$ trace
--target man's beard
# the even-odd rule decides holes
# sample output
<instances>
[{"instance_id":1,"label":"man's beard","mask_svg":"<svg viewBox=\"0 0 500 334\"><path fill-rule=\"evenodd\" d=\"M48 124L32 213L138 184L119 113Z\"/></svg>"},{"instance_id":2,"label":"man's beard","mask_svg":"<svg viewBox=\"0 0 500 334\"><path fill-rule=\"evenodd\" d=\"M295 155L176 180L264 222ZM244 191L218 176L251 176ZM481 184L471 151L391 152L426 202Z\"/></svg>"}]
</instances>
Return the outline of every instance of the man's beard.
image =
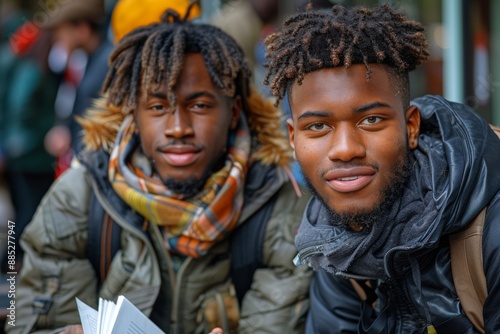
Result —
<instances>
[{"instance_id":1,"label":"man's beard","mask_svg":"<svg viewBox=\"0 0 500 334\"><path fill-rule=\"evenodd\" d=\"M329 220L333 225L349 229L354 225L359 227L363 230L368 230L375 224L386 219L393 205L402 195L411 172L410 152L407 147L403 160L391 169L393 174L392 182L384 189L380 191L382 200L376 207L368 211L360 211L352 213L340 213L333 210L328 206L326 202L313 187L311 181L303 174L306 186L322 203L327 210L329 216Z\"/></svg>"},{"instance_id":2,"label":"man's beard","mask_svg":"<svg viewBox=\"0 0 500 334\"><path fill-rule=\"evenodd\" d=\"M211 162L211 164L206 168L201 177L189 177L185 179L181 180L176 179L172 177L160 178L163 184L171 191L176 194L181 195L184 199L193 197L201 191L209 177L215 172L218 167L222 168L224 166L225 156L225 155Z\"/></svg>"},{"instance_id":3,"label":"man's beard","mask_svg":"<svg viewBox=\"0 0 500 334\"><path fill-rule=\"evenodd\" d=\"M177 180L172 177L168 177L162 180L163 184L171 191L176 194L182 195L183 198L190 198L199 193L203 187L206 181L212 173L206 170L201 178L192 177L182 180Z\"/></svg>"}]
</instances>

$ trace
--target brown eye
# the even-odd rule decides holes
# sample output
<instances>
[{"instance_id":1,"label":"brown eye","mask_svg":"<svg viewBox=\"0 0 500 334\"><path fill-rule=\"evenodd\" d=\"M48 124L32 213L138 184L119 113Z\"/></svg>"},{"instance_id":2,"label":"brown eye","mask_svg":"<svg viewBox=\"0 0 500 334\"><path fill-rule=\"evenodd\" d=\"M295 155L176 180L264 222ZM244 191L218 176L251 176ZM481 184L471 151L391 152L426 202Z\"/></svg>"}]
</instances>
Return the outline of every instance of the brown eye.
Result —
<instances>
[{"instance_id":1,"label":"brown eye","mask_svg":"<svg viewBox=\"0 0 500 334\"><path fill-rule=\"evenodd\" d=\"M366 118L365 118L362 123L365 124L375 124L381 121L383 119L380 117L375 116L371 116Z\"/></svg>"},{"instance_id":2,"label":"brown eye","mask_svg":"<svg viewBox=\"0 0 500 334\"><path fill-rule=\"evenodd\" d=\"M325 129L326 127L324 123L315 123L310 126L309 125L309 129L310 129L314 131L321 131Z\"/></svg>"}]
</instances>

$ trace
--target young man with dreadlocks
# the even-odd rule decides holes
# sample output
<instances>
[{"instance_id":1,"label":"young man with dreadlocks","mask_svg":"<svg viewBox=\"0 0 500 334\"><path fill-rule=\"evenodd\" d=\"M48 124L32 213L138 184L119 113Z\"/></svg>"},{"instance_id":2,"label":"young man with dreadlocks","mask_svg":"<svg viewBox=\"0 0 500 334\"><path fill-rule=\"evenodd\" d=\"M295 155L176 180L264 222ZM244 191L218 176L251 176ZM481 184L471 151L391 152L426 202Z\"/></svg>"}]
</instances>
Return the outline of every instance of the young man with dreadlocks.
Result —
<instances>
[{"instance_id":1,"label":"young man with dreadlocks","mask_svg":"<svg viewBox=\"0 0 500 334\"><path fill-rule=\"evenodd\" d=\"M447 101L440 96L426 96L410 101L408 73L429 57L423 26L386 4L372 8L335 6L329 11L311 11L294 15L284 21L282 30L266 39L269 62L268 83L279 100L288 96L293 117L288 123L290 142L313 196L307 206L296 240L299 253L296 263L307 263L317 270L311 286L310 299L311 305L306 326L306 333L475 333L474 320L466 317L452 278L448 236L465 227L486 207L482 240L483 267L488 294L480 317L488 334L500 331L500 228L500 141L486 122L467 106ZM347 278L359 280L366 296L363 302Z\"/></svg>"},{"instance_id":2,"label":"young man with dreadlocks","mask_svg":"<svg viewBox=\"0 0 500 334\"><path fill-rule=\"evenodd\" d=\"M15 327L7 327L9 333L49 332L59 328L66 333L81 332L75 297L95 307L98 297L114 300L123 294L167 333L208 333L215 325L230 333L301 333L304 329L311 269L294 267L292 260L296 253L294 238L307 200L289 177L287 170L291 154L278 110L249 87L250 72L241 49L233 39L216 27L183 21L176 12L168 10L160 23L139 28L126 35L115 48L110 58L110 71L103 87L106 97L82 120L87 148L79 157L81 166L73 167L57 180L43 201L22 239L26 255L23 269L19 277L15 316L20 320ZM88 256L91 241L105 253L105 248L89 236L90 217L96 201L101 210L102 229L118 228L120 245L111 262L102 262L95 271ZM243 266L256 266L250 277L233 275L248 272ZM262 262L255 265L253 252L260 253Z\"/></svg>"}]
</instances>

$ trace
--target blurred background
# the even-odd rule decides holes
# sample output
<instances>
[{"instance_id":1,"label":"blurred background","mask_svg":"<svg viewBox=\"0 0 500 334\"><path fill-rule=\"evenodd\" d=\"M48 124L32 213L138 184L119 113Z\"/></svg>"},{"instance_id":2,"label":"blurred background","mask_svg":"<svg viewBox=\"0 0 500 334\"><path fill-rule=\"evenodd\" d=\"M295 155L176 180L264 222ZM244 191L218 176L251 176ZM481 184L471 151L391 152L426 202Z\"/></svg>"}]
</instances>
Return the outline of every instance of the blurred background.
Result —
<instances>
[{"instance_id":1,"label":"blurred background","mask_svg":"<svg viewBox=\"0 0 500 334\"><path fill-rule=\"evenodd\" d=\"M442 94L448 99L469 104L488 120L496 124L500 123L500 45L500 21L493 19L500 17L500 1L491 0L337 0L311 0L318 7L326 7L336 3L348 6L359 5L371 5L387 2L405 10L410 17L420 21L426 26L428 39L431 46L431 60L412 74L412 96L418 96L426 93L435 94ZM36 19L41 20L48 12L47 7L57 5L58 0L0 0L0 26L6 24L17 10L21 10L24 20ZM270 14L271 18L266 23L275 27L263 26L261 36L277 26L284 16L301 8L309 0L264 0L260 1L246 0L246 2L269 3L277 3L277 12ZM210 21L221 13L221 8L234 6L241 0L201 0L202 7L201 20ZM106 13L109 17L117 0L103 0ZM0 28L0 34L7 34L5 30Z\"/></svg>"}]
</instances>

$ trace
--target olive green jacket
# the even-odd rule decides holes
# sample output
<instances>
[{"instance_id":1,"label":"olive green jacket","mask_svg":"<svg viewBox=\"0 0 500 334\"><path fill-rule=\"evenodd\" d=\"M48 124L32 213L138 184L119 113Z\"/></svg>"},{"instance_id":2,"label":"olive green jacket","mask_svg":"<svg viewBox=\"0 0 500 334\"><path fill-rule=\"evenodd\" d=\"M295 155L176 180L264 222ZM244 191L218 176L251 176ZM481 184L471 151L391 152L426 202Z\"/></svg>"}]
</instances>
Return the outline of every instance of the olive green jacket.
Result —
<instances>
[{"instance_id":1,"label":"olive green jacket","mask_svg":"<svg viewBox=\"0 0 500 334\"><path fill-rule=\"evenodd\" d=\"M159 308L167 315L162 319L168 323L168 333L207 333L208 329L203 316L203 307L217 291L226 294L231 291L229 273L229 242L224 241L215 246L207 255L198 259L190 258L184 261L180 269L174 274L169 254L165 249L158 227L148 224L150 238L130 226L93 184L93 180L84 166L69 169L51 188L22 237L21 242L26 253L18 283L16 297L16 327L6 326L7 333L49 333L66 325L80 323L75 297L96 308L98 297L114 300L120 295L124 295L147 315L151 315L154 304L160 295L165 303ZM307 198L297 196L285 172L281 169L277 190L279 194L267 225L263 250L265 267L255 272L251 288L246 294L240 308L239 333L302 333L305 313L308 307L308 289L311 273L308 269L295 267L291 261L296 254L294 239ZM107 276L98 295L96 276L86 255L90 191L96 191L98 200L105 209L122 228L121 242L122 246L114 258ZM258 203L252 208L246 207L242 214L241 223L259 207Z\"/></svg>"}]
</instances>

